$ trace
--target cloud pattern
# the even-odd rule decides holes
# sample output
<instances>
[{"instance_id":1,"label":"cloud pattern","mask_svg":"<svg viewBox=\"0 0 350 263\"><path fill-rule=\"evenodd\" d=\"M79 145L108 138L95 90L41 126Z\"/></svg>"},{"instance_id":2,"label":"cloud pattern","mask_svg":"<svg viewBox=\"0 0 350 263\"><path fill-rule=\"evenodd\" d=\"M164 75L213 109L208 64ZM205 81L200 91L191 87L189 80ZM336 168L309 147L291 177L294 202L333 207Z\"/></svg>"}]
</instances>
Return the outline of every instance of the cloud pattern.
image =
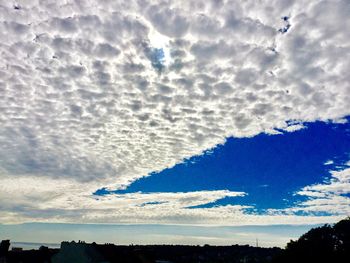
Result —
<instances>
[{"instance_id":1,"label":"cloud pattern","mask_svg":"<svg viewBox=\"0 0 350 263\"><path fill-rule=\"evenodd\" d=\"M244 212L244 207L217 207L209 209L183 209L197 202L186 201L184 206L177 206L186 195L198 195L199 193L160 194L149 201L160 199L163 203L140 206L137 201L132 208L120 208L121 214L117 214L118 201L92 199L91 193L104 186L114 189L121 189L135 180L152 172L163 170L225 142L226 137L250 137L262 132L279 133L275 129L292 131L303 128L302 122L320 120L342 121L343 116L349 115L350 88L350 38L345 28L350 27L349 6L347 1L196 1L64 1L39 1L0 1L0 173L1 221L6 222L38 220L49 220L96 222L124 222L130 220L148 221L147 215L155 207L164 208L169 214L155 216L149 221L197 222L197 218L204 218L201 222L217 222L218 214L228 218L225 222L229 222L231 217L252 222ZM202 192L202 204L208 203L232 194L224 191ZM141 193L134 196L114 196L115 200L146 200L149 195ZM155 47L154 31L166 40L163 48ZM169 51L171 61L164 63L165 48ZM284 222L279 215L268 221ZM169 207L169 198L175 202L175 210ZM102 215L97 207L105 207ZM187 212L193 221L186 219Z\"/></svg>"},{"instance_id":2,"label":"cloud pattern","mask_svg":"<svg viewBox=\"0 0 350 263\"><path fill-rule=\"evenodd\" d=\"M350 166L350 162L348 162L345 167L345 168L341 170L331 171L331 177L329 180L322 183L308 186L305 187L300 191L296 193L297 195L306 196L307 200L298 204L298 206L293 208L287 209L287 211L294 212L298 212L300 211L308 213L312 213L316 214L318 213L331 214L349 215L350 211Z\"/></svg>"}]
</instances>

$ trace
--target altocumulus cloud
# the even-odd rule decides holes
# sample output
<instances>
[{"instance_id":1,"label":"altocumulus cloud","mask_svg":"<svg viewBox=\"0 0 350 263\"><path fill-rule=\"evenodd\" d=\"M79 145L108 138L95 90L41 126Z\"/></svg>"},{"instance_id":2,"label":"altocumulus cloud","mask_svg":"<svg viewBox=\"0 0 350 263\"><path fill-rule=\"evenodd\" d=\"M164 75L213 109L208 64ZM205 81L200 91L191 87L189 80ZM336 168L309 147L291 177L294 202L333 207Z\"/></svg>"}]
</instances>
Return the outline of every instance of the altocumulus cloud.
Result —
<instances>
[{"instance_id":1,"label":"altocumulus cloud","mask_svg":"<svg viewBox=\"0 0 350 263\"><path fill-rule=\"evenodd\" d=\"M301 128L304 121L342 121L343 117L350 114L349 103L350 37L345 29L350 27L350 6L348 1L192 1L83 1L0 1L0 196L1 222L42 221L205 223L238 224L242 222L253 223L318 222L329 220L316 217L300 218L293 215L278 214L262 216L244 214L245 207L227 206L192 209L188 207L209 203L225 197L239 196L245 194L222 190L184 193L174 193L110 195L98 198L90 194L105 185L110 189L121 189L137 179L155 171L160 171L223 143L228 136L247 137L264 132L273 134L280 130L293 131ZM165 51L153 46L152 32L163 35L172 61L165 64L162 57L150 56L150 50ZM311 195L328 195L328 188L340 185L335 181L328 185L306 187L300 194ZM334 175L342 182L343 176Z\"/></svg>"}]
</instances>

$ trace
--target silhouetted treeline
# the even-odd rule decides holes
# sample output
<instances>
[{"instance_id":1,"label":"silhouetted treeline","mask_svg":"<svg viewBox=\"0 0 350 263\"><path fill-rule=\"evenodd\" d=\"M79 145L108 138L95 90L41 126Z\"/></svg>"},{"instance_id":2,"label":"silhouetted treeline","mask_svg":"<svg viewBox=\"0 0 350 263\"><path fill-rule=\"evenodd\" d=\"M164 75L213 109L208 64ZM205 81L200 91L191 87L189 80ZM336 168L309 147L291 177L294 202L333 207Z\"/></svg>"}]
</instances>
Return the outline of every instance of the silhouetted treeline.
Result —
<instances>
[{"instance_id":1,"label":"silhouetted treeline","mask_svg":"<svg viewBox=\"0 0 350 263\"><path fill-rule=\"evenodd\" d=\"M26 251L18 248L9 250L10 244L9 240L3 240L0 245L0 263L110 263L191 263L196 262L207 263L211 262L220 263L236 263L240 262L251 263L324 263L346 263L350 262L350 217L339 222L332 226L328 224L317 228L312 229L303 235L296 241L290 241L284 250L279 248L263 248L237 245L227 246L209 246L159 245L148 245L142 246L138 245L122 246L111 244L105 244L103 245L94 243L90 244L83 242L61 242L61 249L51 249L46 247L42 247L38 250L30 250Z\"/></svg>"},{"instance_id":2,"label":"silhouetted treeline","mask_svg":"<svg viewBox=\"0 0 350 263\"><path fill-rule=\"evenodd\" d=\"M146 245L142 246L138 245L124 246L120 246L112 244L105 244L103 245L94 243L90 244L83 242L76 242L61 242L61 249L56 249L42 248L38 250L20 251L21 250L8 251L5 257L0 257L0 263L96 263L185 263L200 262L205 263L214 262L227 263L225 262L236 263L240 262L253 263L270 263L273 257L281 252L281 248L260 248L256 247L235 245L229 246L211 246L207 245L203 246L167 245Z\"/></svg>"},{"instance_id":3,"label":"silhouetted treeline","mask_svg":"<svg viewBox=\"0 0 350 263\"><path fill-rule=\"evenodd\" d=\"M278 256L274 259L273 263L311 263L315 262L320 263L350 263L350 217L341 221L332 226L327 224L321 227L314 228L303 235L296 241L290 241L287 245L285 250Z\"/></svg>"},{"instance_id":4,"label":"silhouetted treeline","mask_svg":"<svg viewBox=\"0 0 350 263\"><path fill-rule=\"evenodd\" d=\"M10 244L9 240L3 240L0 245L0 263L51 263L51 257L60 251L58 250L60 249L54 249L48 248L44 246L41 247L37 250L22 250L19 248L13 248L13 249L9 251L9 248Z\"/></svg>"}]
</instances>

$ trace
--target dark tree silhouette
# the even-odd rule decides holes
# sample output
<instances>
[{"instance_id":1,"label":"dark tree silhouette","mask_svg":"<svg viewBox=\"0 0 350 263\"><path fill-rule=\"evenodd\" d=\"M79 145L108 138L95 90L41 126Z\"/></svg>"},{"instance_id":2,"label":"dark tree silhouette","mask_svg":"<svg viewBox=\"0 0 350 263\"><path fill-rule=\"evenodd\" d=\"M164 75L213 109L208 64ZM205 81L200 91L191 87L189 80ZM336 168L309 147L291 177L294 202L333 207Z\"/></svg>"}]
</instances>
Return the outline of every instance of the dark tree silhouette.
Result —
<instances>
[{"instance_id":1,"label":"dark tree silhouette","mask_svg":"<svg viewBox=\"0 0 350 263\"><path fill-rule=\"evenodd\" d=\"M337 263L350 262L350 217L341 221L332 226L327 224L321 227L314 228L303 235L296 241L290 241L287 245L285 250L279 257L275 259L275 262L282 262L287 263L296 262L300 263L305 262L311 263L314 262L321 263L325 262L329 263L332 262Z\"/></svg>"},{"instance_id":2,"label":"dark tree silhouette","mask_svg":"<svg viewBox=\"0 0 350 263\"><path fill-rule=\"evenodd\" d=\"M334 233L337 238L336 251L340 259L348 259L349 262L350 260L350 216L346 219L341 221L334 225L333 230L334 228Z\"/></svg>"}]
</instances>

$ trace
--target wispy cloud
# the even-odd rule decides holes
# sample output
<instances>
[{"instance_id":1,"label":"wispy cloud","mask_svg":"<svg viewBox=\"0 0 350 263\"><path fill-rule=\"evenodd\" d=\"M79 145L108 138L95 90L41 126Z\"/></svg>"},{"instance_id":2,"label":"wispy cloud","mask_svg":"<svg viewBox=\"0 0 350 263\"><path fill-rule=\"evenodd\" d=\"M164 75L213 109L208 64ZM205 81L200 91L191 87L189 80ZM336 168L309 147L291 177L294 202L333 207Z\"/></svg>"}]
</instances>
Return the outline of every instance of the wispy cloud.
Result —
<instances>
[{"instance_id":1,"label":"wispy cloud","mask_svg":"<svg viewBox=\"0 0 350 263\"><path fill-rule=\"evenodd\" d=\"M324 213L328 214L337 215L348 216L350 213L350 200L349 196L350 192L350 169L349 167L350 163L348 163L345 169L338 171L331 171L331 178L323 183L307 186L302 189L295 194L308 197L308 200L302 202L296 207L287 210L289 210L294 212L299 211L310 213Z\"/></svg>"},{"instance_id":2,"label":"wispy cloud","mask_svg":"<svg viewBox=\"0 0 350 263\"><path fill-rule=\"evenodd\" d=\"M350 200L349 196L350 192L350 174L349 161L342 170L330 171L331 179L325 179L323 183L305 186L294 194L298 196L304 196L306 200L298 202L291 207L284 209L268 209L269 214L294 215L298 214L319 216L330 215L344 217L348 216L350 213Z\"/></svg>"}]
</instances>

